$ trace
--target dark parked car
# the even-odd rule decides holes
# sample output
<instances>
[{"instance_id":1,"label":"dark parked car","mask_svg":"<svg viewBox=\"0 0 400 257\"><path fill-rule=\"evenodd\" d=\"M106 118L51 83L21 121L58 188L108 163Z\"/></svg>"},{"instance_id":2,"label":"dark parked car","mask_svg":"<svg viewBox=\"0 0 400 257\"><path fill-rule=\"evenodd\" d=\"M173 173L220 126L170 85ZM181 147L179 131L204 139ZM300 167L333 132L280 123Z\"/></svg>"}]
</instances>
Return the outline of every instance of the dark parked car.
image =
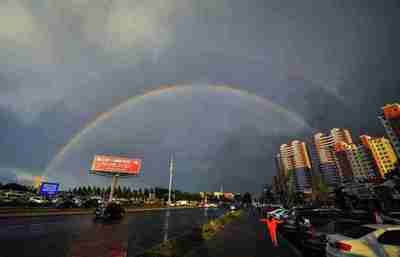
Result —
<instances>
[{"instance_id":1,"label":"dark parked car","mask_svg":"<svg viewBox=\"0 0 400 257\"><path fill-rule=\"evenodd\" d=\"M306 208L291 208L287 214L285 214L282 220L283 222L281 226L281 228L284 232L285 234L289 234L296 233L300 228L300 226L302 226L309 220L311 216L316 216L316 212L314 209Z\"/></svg>"},{"instance_id":2,"label":"dark parked car","mask_svg":"<svg viewBox=\"0 0 400 257\"><path fill-rule=\"evenodd\" d=\"M95 213L95 217L96 219L109 220L114 220L121 219L125 214L125 210L122 205L114 202L110 203L106 204L108 205L101 205L96 209Z\"/></svg>"},{"instance_id":3,"label":"dark parked car","mask_svg":"<svg viewBox=\"0 0 400 257\"><path fill-rule=\"evenodd\" d=\"M363 221L352 219L344 219L340 218L342 219L333 220L325 224L321 224L320 226L312 226L306 231L305 236L301 241L301 245L304 252L310 253L325 254L325 250L327 241L327 235L341 233L346 230L356 227L358 227L365 223L361 222Z\"/></svg>"},{"instance_id":4,"label":"dark parked car","mask_svg":"<svg viewBox=\"0 0 400 257\"><path fill-rule=\"evenodd\" d=\"M325 252L326 238L326 234L332 234L339 230L344 226L353 226L361 222L357 220L350 220L346 221L344 218L344 214L339 210L335 209L318 209L296 208L290 211L284 221L280 228L284 235L293 242L308 255L315 254L320 255Z\"/></svg>"},{"instance_id":5,"label":"dark parked car","mask_svg":"<svg viewBox=\"0 0 400 257\"><path fill-rule=\"evenodd\" d=\"M99 204L98 205L98 200L94 199L87 199L89 200L83 201L82 206L82 207L87 208L97 208Z\"/></svg>"},{"instance_id":6,"label":"dark parked car","mask_svg":"<svg viewBox=\"0 0 400 257\"><path fill-rule=\"evenodd\" d=\"M267 205L263 207L261 207L261 213L263 217L267 217L268 213L278 209L283 207L279 205Z\"/></svg>"},{"instance_id":7,"label":"dark parked car","mask_svg":"<svg viewBox=\"0 0 400 257\"><path fill-rule=\"evenodd\" d=\"M56 208L64 209L69 208L76 208L78 207L72 200L68 199L65 200L60 202L56 204Z\"/></svg>"}]
</instances>

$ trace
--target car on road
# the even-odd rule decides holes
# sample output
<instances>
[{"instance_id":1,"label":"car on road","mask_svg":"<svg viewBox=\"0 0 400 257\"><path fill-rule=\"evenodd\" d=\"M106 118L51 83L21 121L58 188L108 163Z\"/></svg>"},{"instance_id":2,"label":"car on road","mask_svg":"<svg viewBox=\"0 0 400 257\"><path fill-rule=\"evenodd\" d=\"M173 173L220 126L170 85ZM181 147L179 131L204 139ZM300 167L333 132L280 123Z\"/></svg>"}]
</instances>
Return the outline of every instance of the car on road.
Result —
<instances>
[{"instance_id":1,"label":"car on road","mask_svg":"<svg viewBox=\"0 0 400 257\"><path fill-rule=\"evenodd\" d=\"M42 204L46 202L46 200L41 197L37 196L34 196L29 198L29 202L38 204Z\"/></svg>"},{"instance_id":2,"label":"car on road","mask_svg":"<svg viewBox=\"0 0 400 257\"><path fill-rule=\"evenodd\" d=\"M263 207L259 207L263 210L261 210L263 214L267 214L268 213L276 210L279 209L284 208L280 205L267 205Z\"/></svg>"},{"instance_id":3,"label":"car on road","mask_svg":"<svg viewBox=\"0 0 400 257\"><path fill-rule=\"evenodd\" d=\"M125 210L121 204L114 202L112 202L107 204L98 206L95 211L95 219L101 219L105 221L117 220L123 218L125 214Z\"/></svg>"},{"instance_id":4,"label":"car on road","mask_svg":"<svg viewBox=\"0 0 400 257\"><path fill-rule=\"evenodd\" d=\"M342 219L340 218L335 221L333 217L332 220L326 222L322 222L318 224L310 222L310 226L306 227L300 238L300 246L304 253L310 254L325 254L326 245L328 236L337 233L341 233L342 231L358 227L362 225L362 222L358 220L348 219Z\"/></svg>"},{"instance_id":5,"label":"car on road","mask_svg":"<svg viewBox=\"0 0 400 257\"><path fill-rule=\"evenodd\" d=\"M267 215L271 215L276 212L278 212L286 209L283 208L278 208L267 212Z\"/></svg>"},{"instance_id":6,"label":"car on road","mask_svg":"<svg viewBox=\"0 0 400 257\"><path fill-rule=\"evenodd\" d=\"M26 198L27 194L25 192L9 191L4 193L3 194L3 198L7 200L14 201L12 200L22 199Z\"/></svg>"},{"instance_id":7,"label":"car on road","mask_svg":"<svg viewBox=\"0 0 400 257\"><path fill-rule=\"evenodd\" d=\"M282 219L283 215L287 214L289 211L289 210L282 208L280 208L275 210L271 212L269 212L268 211L267 216L271 216L277 219Z\"/></svg>"},{"instance_id":8,"label":"car on road","mask_svg":"<svg viewBox=\"0 0 400 257\"><path fill-rule=\"evenodd\" d=\"M209 203L204 207L207 208L218 208L218 204L214 203Z\"/></svg>"},{"instance_id":9,"label":"car on road","mask_svg":"<svg viewBox=\"0 0 400 257\"><path fill-rule=\"evenodd\" d=\"M176 200L176 205L179 206L188 206L189 204L190 203L186 200L178 200L177 202Z\"/></svg>"},{"instance_id":10,"label":"car on road","mask_svg":"<svg viewBox=\"0 0 400 257\"><path fill-rule=\"evenodd\" d=\"M99 200L95 199L89 199L91 198L87 199L82 202L82 206L80 207L87 208L94 208L98 207L99 203Z\"/></svg>"},{"instance_id":11,"label":"car on road","mask_svg":"<svg viewBox=\"0 0 400 257\"><path fill-rule=\"evenodd\" d=\"M231 211L235 211L239 209L240 209L240 205L238 204L231 204L229 207L229 208Z\"/></svg>"},{"instance_id":12,"label":"car on road","mask_svg":"<svg viewBox=\"0 0 400 257\"><path fill-rule=\"evenodd\" d=\"M300 208L292 208L289 212L286 218L282 220L283 222L280 227L280 230L285 237L293 242L297 247L301 249L306 256L316 255L317 256L321 256L325 254L326 238L327 235L337 233L345 229L348 229L362 224L361 220L349 219L345 219L342 212L337 209L322 209Z\"/></svg>"},{"instance_id":13,"label":"car on road","mask_svg":"<svg viewBox=\"0 0 400 257\"><path fill-rule=\"evenodd\" d=\"M56 208L63 209L72 208L76 208L78 207L74 202L72 199L66 199L62 200L56 203Z\"/></svg>"},{"instance_id":14,"label":"car on road","mask_svg":"<svg viewBox=\"0 0 400 257\"><path fill-rule=\"evenodd\" d=\"M344 233L329 235L327 238L326 253L327 257L363 256L374 257L378 257L382 256L389 257L396 257L400 256L400 225L394 225L370 224L356 227L349 230L342 231Z\"/></svg>"},{"instance_id":15,"label":"car on road","mask_svg":"<svg viewBox=\"0 0 400 257\"><path fill-rule=\"evenodd\" d=\"M299 226L305 225L306 220L310 221L309 220L310 216L314 215L315 214L312 209L295 208L291 208L284 216L283 214L283 220L282 218L283 223L281 227L284 229L285 233L293 233L299 230Z\"/></svg>"},{"instance_id":16,"label":"car on road","mask_svg":"<svg viewBox=\"0 0 400 257\"><path fill-rule=\"evenodd\" d=\"M81 207L83 202L81 198L77 197L73 197L72 200L76 206Z\"/></svg>"}]
</instances>

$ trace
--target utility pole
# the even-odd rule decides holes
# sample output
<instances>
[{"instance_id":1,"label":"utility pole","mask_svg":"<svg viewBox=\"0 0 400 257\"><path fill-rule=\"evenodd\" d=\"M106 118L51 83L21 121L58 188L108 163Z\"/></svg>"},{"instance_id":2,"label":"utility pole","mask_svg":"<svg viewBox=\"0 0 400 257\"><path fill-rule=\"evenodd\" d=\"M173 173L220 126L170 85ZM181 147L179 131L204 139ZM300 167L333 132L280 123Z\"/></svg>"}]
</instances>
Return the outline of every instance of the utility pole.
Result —
<instances>
[{"instance_id":1,"label":"utility pole","mask_svg":"<svg viewBox=\"0 0 400 257\"><path fill-rule=\"evenodd\" d=\"M170 177L169 181L169 185L168 202L168 206L172 205L171 204L171 198L172 182L173 177L174 163L174 159L172 153L171 156L169 164Z\"/></svg>"}]
</instances>

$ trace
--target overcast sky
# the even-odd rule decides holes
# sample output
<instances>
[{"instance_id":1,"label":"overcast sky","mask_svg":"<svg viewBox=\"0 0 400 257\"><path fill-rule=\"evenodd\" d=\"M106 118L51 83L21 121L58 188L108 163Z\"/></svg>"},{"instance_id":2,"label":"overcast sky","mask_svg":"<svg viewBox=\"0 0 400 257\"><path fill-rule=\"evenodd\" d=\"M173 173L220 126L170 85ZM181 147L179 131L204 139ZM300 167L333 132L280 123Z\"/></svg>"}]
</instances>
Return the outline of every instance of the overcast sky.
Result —
<instances>
[{"instance_id":1,"label":"overcast sky","mask_svg":"<svg viewBox=\"0 0 400 257\"><path fill-rule=\"evenodd\" d=\"M355 139L362 133L383 135L383 130L376 117L385 103L398 102L400 97L400 55L399 44L400 7L397 1L253 0L248 1L222 0L142 0L0 0L0 181L26 179L43 173L67 187L80 184L102 184L110 181L87 174L93 154L100 153L143 158L143 174L138 178L125 179L124 184L135 186L167 186L169 154L176 153L176 187L190 191L218 190L223 183L225 191L260 191L263 184L269 183L275 172L273 157L280 144L296 139L310 139L315 131L327 131L333 127L351 128ZM111 113L85 129L98 115L114 109ZM117 108L121 103L160 88L164 89L129 101ZM62 156L55 157L66 144ZM74 143L68 144L75 137Z\"/></svg>"}]
</instances>

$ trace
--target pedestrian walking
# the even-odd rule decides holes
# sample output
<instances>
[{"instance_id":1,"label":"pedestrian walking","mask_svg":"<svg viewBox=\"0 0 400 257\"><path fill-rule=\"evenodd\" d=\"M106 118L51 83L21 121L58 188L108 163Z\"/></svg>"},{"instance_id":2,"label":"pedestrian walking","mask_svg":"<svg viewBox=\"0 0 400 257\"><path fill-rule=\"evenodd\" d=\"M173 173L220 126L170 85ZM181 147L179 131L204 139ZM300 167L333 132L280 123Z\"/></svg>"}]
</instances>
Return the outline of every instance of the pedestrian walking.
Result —
<instances>
[{"instance_id":1,"label":"pedestrian walking","mask_svg":"<svg viewBox=\"0 0 400 257\"><path fill-rule=\"evenodd\" d=\"M276 231L278 223L279 224L283 222L276 219L271 216L270 216L266 219L261 219L261 223L262 222L267 224L267 229L268 229L271 240L274 246L276 247L278 246L277 237Z\"/></svg>"}]
</instances>

